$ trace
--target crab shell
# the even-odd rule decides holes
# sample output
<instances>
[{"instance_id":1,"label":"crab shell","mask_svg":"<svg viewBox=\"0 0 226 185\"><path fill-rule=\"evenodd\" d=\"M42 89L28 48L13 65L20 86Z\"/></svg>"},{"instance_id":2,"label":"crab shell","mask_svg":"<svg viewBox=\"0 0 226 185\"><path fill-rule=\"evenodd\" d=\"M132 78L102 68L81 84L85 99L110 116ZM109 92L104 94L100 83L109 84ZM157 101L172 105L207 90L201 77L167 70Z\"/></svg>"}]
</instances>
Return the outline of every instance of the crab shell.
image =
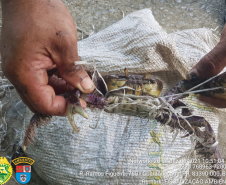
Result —
<instances>
[{"instance_id":1,"label":"crab shell","mask_svg":"<svg viewBox=\"0 0 226 185\"><path fill-rule=\"evenodd\" d=\"M160 94L163 88L163 85L161 81L157 79L151 78L149 73L143 76L141 75L129 75L129 73L126 77L126 75L106 75L104 78L105 81L108 89L105 89L109 92L111 91L116 92L117 89L117 93L124 93L124 90L119 90L123 87L128 87L125 91L126 94L131 94L137 96L143 96L141 95L149 96L158 97Z\"/></svg>"}]
</instances>

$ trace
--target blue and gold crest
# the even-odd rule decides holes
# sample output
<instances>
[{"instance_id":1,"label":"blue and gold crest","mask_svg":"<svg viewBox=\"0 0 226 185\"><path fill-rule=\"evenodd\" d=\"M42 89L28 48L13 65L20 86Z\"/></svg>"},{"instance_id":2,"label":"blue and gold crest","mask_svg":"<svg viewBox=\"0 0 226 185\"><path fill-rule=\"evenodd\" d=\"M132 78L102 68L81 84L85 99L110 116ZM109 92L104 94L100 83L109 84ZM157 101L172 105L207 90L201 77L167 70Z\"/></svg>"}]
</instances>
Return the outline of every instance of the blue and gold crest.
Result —
<instances>
[{"instance_id":1,"label":"blue and gold crest","mask_svg":"<svg viewBox=\"0 0 226 185\"><path fill-rule=\"evenodd\" d=\"M21 184L26 184L30 181L31 177L31 166L35 161L32 159L25 157L19 157L21 158L17 158L12 161L16 166L16 177L17 181Z\"/></svg>"}]
</instances>

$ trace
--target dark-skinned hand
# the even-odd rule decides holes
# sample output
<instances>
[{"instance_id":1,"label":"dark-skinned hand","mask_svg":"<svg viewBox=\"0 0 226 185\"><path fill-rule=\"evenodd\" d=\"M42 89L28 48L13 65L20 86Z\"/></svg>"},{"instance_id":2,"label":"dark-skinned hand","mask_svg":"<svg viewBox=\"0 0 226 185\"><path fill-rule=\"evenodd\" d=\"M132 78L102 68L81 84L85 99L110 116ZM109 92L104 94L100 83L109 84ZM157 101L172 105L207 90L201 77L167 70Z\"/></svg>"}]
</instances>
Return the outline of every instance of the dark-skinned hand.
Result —
<instances>
[{"instance_id":1,"label":"dark-skinned hand","mask_svg":"<svg viewBox=\"0 0 226 185\"><path fill-rule=\"evenodd\" d=\"M216 75L222 71L226 65L226 26L224 26L220 40L220 42L207 54L198 62L190 72L196 74L197 77L203 77L203 78L207 77L211 77ZM217 98L204 96L200 96L199 98L200 100L209 104L215 107L220 108L226 108L226 100Z\"/></svg>"},{"instance_id":2,"label":"dark-skinned hand","mask_svg":"<svg viewBox=\"0 0 226 185\"><path fill-rule=\"evenodd\" d=\"M91 93L94 89L94 85L82 66L76 65L73 63L80 60L77 51L77 35L76 26L72 17L67 9L61 0L2 0L2 12L3 20L1 36L1 46L2 68L5 75L15 87L23 102L29 107L31 111L46 114L64 116L66 115L67 100L64 97L57 95L71 90L77 88L85 93ZM57 67L62 78L60 80L56 75L49 79L47 75L47 71ZM85 102L80 100L83 107L86 106Z\"/></svg>"}]
</instances>

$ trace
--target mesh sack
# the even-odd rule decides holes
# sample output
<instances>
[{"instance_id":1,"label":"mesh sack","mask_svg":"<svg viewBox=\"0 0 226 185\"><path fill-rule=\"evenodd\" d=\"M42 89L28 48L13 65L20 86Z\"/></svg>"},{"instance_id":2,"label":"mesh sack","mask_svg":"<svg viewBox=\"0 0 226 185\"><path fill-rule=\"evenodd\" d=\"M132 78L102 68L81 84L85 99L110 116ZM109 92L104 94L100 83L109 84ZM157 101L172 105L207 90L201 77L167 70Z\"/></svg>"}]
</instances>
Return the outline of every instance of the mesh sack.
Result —
<instances>
[{"instance_id":1,"label":"mesh sack","mask_svg":"<svg viewBox=\"0 0 226 185\"><path fill-rule=\"evenodd\" d=\"M81 128L80 132L75 132L66 118L60 117L56 117L46 126L36 129L37 134L34 145L27 146L26 154L36 161L33 166L39 175L49 184L61 185L66 184L143 184L151 184L153 180L160 184L176 185L181 184L187 177L190 167L190 163L188 159L193 157L194 146L189 137L185 138L180 138L184 133L175 131L170 133L171 128L165 127L153 120L149 121L142 118L105 113L96 108L86 108L89 120L86 120L80 116L75 115L76 124ZM81 59L90 62L95 61L96 67L100 73L105 74L122 73L126 66L131 74L144 74L151 71L152 76L160 79L163 83L163 87L162 95L175 85L177 81L182 80L190 69L208 52L216 45L219 40L210 30L206 29L187 30L169 34L165 32L155 20L150 9L145 9L130 14L121 20L109 27L95 34L84 40L78 42L78 52ZM219 118L216 110L211 107L206 107L193 96L190 96L184 100L193 110L194 115L203 116L212 126L216 134L219 124ZM26 117L26 124L28 124L32 114L27 110ZM96 129L92 129L88 126L95 126L98 120L98 125Z\"/></svg>"}]
</instances>

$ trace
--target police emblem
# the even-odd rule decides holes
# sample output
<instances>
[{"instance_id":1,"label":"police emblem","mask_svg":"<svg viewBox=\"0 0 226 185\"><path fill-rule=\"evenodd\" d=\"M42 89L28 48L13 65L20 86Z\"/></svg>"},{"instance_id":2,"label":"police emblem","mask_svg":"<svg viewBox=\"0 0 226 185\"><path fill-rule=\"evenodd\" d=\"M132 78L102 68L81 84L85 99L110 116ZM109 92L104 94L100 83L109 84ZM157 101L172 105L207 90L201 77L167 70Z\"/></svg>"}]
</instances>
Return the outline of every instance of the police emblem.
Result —
<instances>
[{"instance_id":1,"label":"police emblem","mask_svg":"<svg viewBox=\"0 0 226 185\"><path fill-rule=\"evenodd\" d=\"M26 182L27 178L27 175L21 175L20 173L20 181L22 182Z\"/></svg>"},{"instance_id":2,"label":"police emblem","mask_svg":"<svg viewBox=\"0 0 226 185\"><path fill-rule=\"evenodd\" d=\"M21 158L17 158L12 161L16 166L16 177L17 181L21 184L26 184L30 181L31 177L31 166L35 161L32 159L25 157L19 157ZM22 164L26 164L27 165L22 165ZM19 164L21 165L18 165Z\"/></svg>"},{"instance_id":3,"label":"police emblem","mask_svg":"<svg viewBox=\"0 0 226 185\"><path fill-rule=\"evenodd\" d=\"M12 174L12 167L8 161L5 157L0 157L0 183L1 185L4 184L11 178Z\"/></svg>"}]
</instances>

